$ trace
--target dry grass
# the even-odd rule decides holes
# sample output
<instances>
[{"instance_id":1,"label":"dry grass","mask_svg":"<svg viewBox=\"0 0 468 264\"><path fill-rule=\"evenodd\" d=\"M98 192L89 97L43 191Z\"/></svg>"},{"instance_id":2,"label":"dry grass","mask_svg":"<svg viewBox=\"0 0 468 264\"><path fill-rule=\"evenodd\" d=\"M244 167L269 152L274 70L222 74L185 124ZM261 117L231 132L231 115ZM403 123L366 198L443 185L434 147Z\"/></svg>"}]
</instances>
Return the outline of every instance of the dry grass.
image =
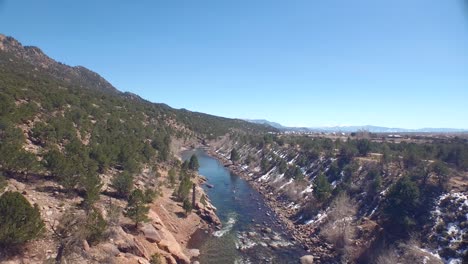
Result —
<instances>
[{"instance_id":1,"label":"dry grass","mask_svg":"<svg viewBox=\"0 0 468 264\"><path fill-rule=\"evenodd\" d=\"M321 230L321 234L328 242L332 243L341 254L342 260L346 262L352 257L352 248L351 241L355 238L356 228L353 224L354 217L357 211L357 207L356 206L347 194L342 194L335 198L330 208L331 209L327 217L327 221L325 225Z\"/></svg>"},{"instance_id":2,"label":"dry grass","mask_svg":"<svg viewBox=\"0 0 468 264\"><path fill-rule=\"evenodd\" d=\"M396 249L391 248L382 252L377 258L375 263L378 264L394 264L399 263L399 258L395 250Z\"/></svg>"}]
</instances>

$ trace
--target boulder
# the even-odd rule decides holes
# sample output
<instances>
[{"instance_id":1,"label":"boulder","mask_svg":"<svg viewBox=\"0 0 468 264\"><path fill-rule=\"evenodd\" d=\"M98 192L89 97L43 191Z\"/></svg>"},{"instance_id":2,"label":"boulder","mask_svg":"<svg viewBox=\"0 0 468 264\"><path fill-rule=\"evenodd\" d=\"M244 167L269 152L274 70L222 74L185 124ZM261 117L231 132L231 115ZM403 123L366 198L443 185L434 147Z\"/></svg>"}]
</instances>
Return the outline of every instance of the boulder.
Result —
<instances>
[{"instance_id":1,"label":"boulder","mask_svg":"<svg viewBox=\"0 0 468 264\"><path fill-rule=\"evenodd\" d=\"M25 187L25 184L22 183L15 180L11 180L10 183L13 188L14 188L13 190L20 192L24 191Z\"/></svg>"},{"instance_id":2,"label":"boulder","mask_svg":"<svg viewBox=\"0 0 468 264\"><path fill-rule=\"evenodd\" d=\"M258 234L255 232L250 231L249 233L248 231L248 236L250 237L254 237Z\"/></svg>"},{"instance_id":3,"label":"boulder","mask_svg":"<svg viewBox=\"0 0 468 264\"><path fill-rule=\"evenodd\" d=\"M277 241L281 241L281 237L279 235L275 234L276 235L272 236L272 240Z\"/></svg>"},{"instance_id":4,"label":"boulder","mask_svg":"<svg viewBox=\"0 0 468 264\"><path fill-rule=\"evenodd\" d=\"M88 244L87 240L84 239L82 242L82 246L84 251L89 251L90 249L89 242Z\"/></svg>"},{"instance_id":5,"label":"boulder","mask_svg":"<svg viewBox=\"0 0 468 264\"><path fill-rule=\"evenodd\" d=\"M105 255L115 257L113 256L117 256L120 252L118 248L113 244L109 243L102 243L104 244L99 244L98 247L99 251L100 251L103 253L105 253Z\"/></svg>"},{"instance_id":6,"label":"boulder","mask_svg":"<svg viewBox=\"0 0 468 264\"><path fill-rule=\"evenodd\" d=\"M120 264L149 264L149 261L143 258L139 257L129 254L124 254L126 255L118 256L113 260L113 263Z\"/></svg>"},{"instance_id":7,"label":"boulder","mask_svg":"<svg viewBox=\"0 0 468 264\"><path fill-rule=\"evenodd\" d=\"M196 202L195 207L195 209L200 210L201 209L205 209L205 205L199 202Z\"/></svg>"},{"instance_id":8,"label":"boulder","mask_svg":"<svg viewBox=\"0 0 468 264\"><path fill-rule=\"evenodd\" d=\"M274 250L278 250L280 247L278 243L268 243L268 246Z\"/></svg>"},{"instance_id":9,"label":"boulder","mask_svg":"<svg viewBox=\"0 0 468 264\"><path fill-rule=\"evenodd\" d=\"M220 226L221 224L221 222L217 216L213 211L205 209L201 209L200 211L199 209L199 214L202 219L211 224L213 224L216 226Z\"/></svg>"},{"instance_id":10,"label":"boulder","mask_svg":"<svg viewBox=\"0 0 468 264\"><path fill-rule=\"evenodd\" d=\"M143 234L148 241L154 243L159 243L162 239L162 237L159 232L155 229L153 225L145 223L145 224L142 225L140 229Z\"/></svg>"},{"instance_id":11,"label":"boulder","mask_svg":"<svg viewBox=\"0 0 468 264\"><path fill-rule=\"evenodd\" d=\"M178 263L186 264L190 264L190 260L182 251L179 244L174 240L170 239L163 239L159 244L158 242L158 246L165 251L170 253L175 259Z\"/></svg>"},{"instance_id":12,"label":"boulder","mask_svg":"<svg viewBox=\"0 0 468 264\"><path fill-rule=\"evenodd\" d=\"M174 257L173 258L170 254L170 256L166 256L165 259L167 264L177 264L177 262Z\"/></svg>"},{"instance_id":13,"label":"boulder","mask_svg":"<svg viewBox=\"0 0 468 264\"><path fill-rule=\"evenodd\" d=\"M300 263L303 264L313 264L314 257L311 255L306 255L300 258Z\"/></svg>"},{"instance_id":14,"label":"boulder","mask_svg":"<svg viewBox=\"0 0 468 264\"><path fill-rule=\"evenodd\" d=\"M129 234L125 233L125 231L120 227L119 227L114 230L114 238L113 236L114 243L120 252L128 253L132 254L136 256L148 258L150 257L145 247L133 236Z\"/></svg>"},{"instance_id":15,"label":"boulder","mask_svg":"<svg viewBox=\"0 0 468 264\"><path fill-rule=\"evenodd\" d=\"M135 255L148 259L151 257L146 248L135 236L133 239L135 245L134 254Z\"/></svg>"},{"instance_id":16,"label":"boulder","mask_svg":"<svg viewBox=\"0 0 468 264\"><path fill-rule=\"evenodd\" d=\"M150 220L150 223L153 224L154 227L159 230L161 227L165 227L162 221L157 213L151 209L150 209L147 215Z\"/></svg>"},{"instance_id":17,"label":"boulder","mask_svg":"<svg viewBox=\"0 0 468 264\"><path fill-rule=\"evenodd\" d=\"M198 249L188 249L189 256L192 258L195 257L199 257L200 253L200 250Z\"/></svg>"}]
</instances>

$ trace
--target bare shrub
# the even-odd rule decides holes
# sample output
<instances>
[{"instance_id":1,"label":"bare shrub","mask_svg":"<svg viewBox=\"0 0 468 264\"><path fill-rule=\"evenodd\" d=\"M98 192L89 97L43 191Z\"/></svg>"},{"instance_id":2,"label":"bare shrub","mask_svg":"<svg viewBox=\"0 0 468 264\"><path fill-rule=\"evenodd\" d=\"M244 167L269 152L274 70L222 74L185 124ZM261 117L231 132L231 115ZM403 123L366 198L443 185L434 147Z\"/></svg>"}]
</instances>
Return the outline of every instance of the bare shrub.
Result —
<instances>
[{"instance_id":1,"label":"bare shrub","mask_svg":"<svg viewBox=\"0 0 468 264\"><path fill-rule=\"evenodd\" d=\"M112 202L112 198L110 198L108 203L107 204L106 212L107 216L107 221L110 226L116 226L118 225L120 220L120 216L122 212L122 208L118 206L118 204Z\"/></svg>"},{"instance_id":2,"label":"bare shrub","mask_svg":"<svg viewBox=\"0 0 468 264\"><path fill-rule=\"evenodd\" d=\"M86 221L86 217L76 211L67 211L61 218L59 221L54 223L51 227L55 238L58 242L59 246L57 250L57 255L55 259L55 263L62 263L64 259L67 259L67 257L78 251L86 237L86 235L83 231L83 225Z\"/></svg>"},{"instance_id":3,"label":"bare shrub","mask_svg":"<svg viewBox=\"0 0 468 264\"><path fill-rule=\"evenodd\" d=\"M54 238L57 240L58 244L57 254L55 260L57 264L70 262L86 255L82 248L89 243L97 243L104 238L104 233L107 229L107 224L101 214L97 211L93 211L87 215L81 211L70 209L62 215L58 222L56 220L51 227Z\"/></svg>"},{"instance_id":4,"label":"bare shrub","mask_svg":"<svg viewBox=\"0 0 468 264\"><path fill-rule=\"evenodd\" d=\"M396 248L393 247L385 250L378 256L375 263L378 264L409 263L417 263L438 264L442 264L443 261L426 251L422 249L419 240L413 237L405 243L398 244Z\"/></svg>"},{"instance_id":5,"label":"bare shrub","mask_svg":"<svg viewBox=\"0 0 468 264\"><path fill-rule=\"evenodd\" d=\"M378 264L395 264L399 262L399 259L397 254L393 248L389 248L391 249L384 250L377 258L375 263Z\"/></svg>"},{"instance_id":6,"label":"bare shrub","mask_svg":"<svg viewBox=\"0 0 468 264\"><path fill-rule=\"evenodd\" d=\"M421 245L418 239L413 237L406 243L400 245L402 253L401 257L400 262L407 263L421 263L423 262L427 264L441 264L443 263L440 259L435 257L427 251L421 249Z\"/></svg>"},{"instance_id":7,"label":"bare shrub","mask_svg":"<svg viewBox=\"0 0 468 264\"><path fill-rule=\"evenodd\" d=\"M305 181L300 181L296 180L285 186L282 190L283 192L290 201L295 202L300 201L304 198L303 190L307 188L307 182Z\"/></svg>"},{"instance_id":8,"label":"bare shrub","mask_svg":"<svg viewBox=\"0 0 468 264\"><path fill-rule=\"evenodd\" d=\"M342 260L345 262L349 261L352 249L351 242L355 236L356 232L356 228L353 224L354 217L357 211L356 206L347 194L341 194L336 197L331 206L328 214L326 223L322 229L321 234L328 242L332 243L341 254Z\"/></svg>"}]
</instances>

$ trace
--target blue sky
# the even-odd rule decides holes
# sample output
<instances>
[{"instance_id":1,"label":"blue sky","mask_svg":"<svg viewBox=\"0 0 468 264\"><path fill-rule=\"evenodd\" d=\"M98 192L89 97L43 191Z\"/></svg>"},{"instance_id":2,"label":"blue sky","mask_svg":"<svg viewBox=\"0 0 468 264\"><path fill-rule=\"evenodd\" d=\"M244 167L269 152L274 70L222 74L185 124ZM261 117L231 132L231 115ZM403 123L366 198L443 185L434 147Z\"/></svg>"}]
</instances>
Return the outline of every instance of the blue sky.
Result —
<instances>
[{"instance_id":1,"label":"blue sky","mask_svg":"<svg viewBox=\"0 0 468 264\"><path fill-rule=\"evenodd\" d=\"M264 118L290 126L361 125L367 124L407 128L440 127L468 128L468 6L465 1L407 0L378 1L374 0L278 1L274 0L146 1L87 0L75 1L51 0L0 0L0 33L13 36L25 45L36 45L53 58L70 65L82 65L99 73L120 90L133 92L153 102L162 102L176 107L229 117L248 118Z\"/></svg>"}]
</instances>

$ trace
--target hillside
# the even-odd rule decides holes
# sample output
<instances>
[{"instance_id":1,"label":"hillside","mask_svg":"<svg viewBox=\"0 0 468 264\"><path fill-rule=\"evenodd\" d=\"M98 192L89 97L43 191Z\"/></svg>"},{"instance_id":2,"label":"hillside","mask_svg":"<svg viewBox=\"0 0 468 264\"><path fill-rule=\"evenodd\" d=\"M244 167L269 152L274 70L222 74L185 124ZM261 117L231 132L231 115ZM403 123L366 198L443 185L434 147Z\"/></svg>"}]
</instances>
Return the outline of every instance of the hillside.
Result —
<instances>
[{"instance_id":1,"label":"hillside","mask_svg":"<svg viewBox=\"0 0 468 264\"><path fill-rule=\"evenodd\" d=\"M204 181L196 173L196 168L184 167L177 155L183 146L189 146L197 142L216 138L229 132L261 134L276 130L271 127L184 110L174 109L164 104L151 103L131 93L122 93L97 74L81 66L71 67L51 59L38 48L23 46L13 38L0 35L0 195L1 226L11 231L0 230L0 261L9 259L13 263L41 263L54 260L58 263L69 261L96 263L111 262L120 263L147 263L151 260L172 263L189 263L191 257L197 257L197 251L185 247L189 236L199 228L210 229L220 224L210 203L199 186ZM11 228L23 207L25 211L41 215L27 236ZM185 206L193 182L198 198ZM133 227L131 218L138 226ZM12 205L20 200L21 205Z\"/></svg>"},{"instance_id":2,"label":"hillside","mask_svg":"<svg viewBox=\"0 0 468 264\"><path fill-rule=\"evenodd\" d=\"M221 140L210 142L211 153L219 158L234 171L250 181L268 200L271 206L281 217L283 222L293 233L296 239L305 245L321 263L347 262L356 263L408 263L414 261L418 263L461 263L466 260L468 249L466 242L468 223L468 141L457 139L420 144L410 143L374 142L367 138L355 137L334 141L328 138L314 138L305 136L283 135L248 136L242 135L232 135Z\"/></svg>"}]
</instances>

